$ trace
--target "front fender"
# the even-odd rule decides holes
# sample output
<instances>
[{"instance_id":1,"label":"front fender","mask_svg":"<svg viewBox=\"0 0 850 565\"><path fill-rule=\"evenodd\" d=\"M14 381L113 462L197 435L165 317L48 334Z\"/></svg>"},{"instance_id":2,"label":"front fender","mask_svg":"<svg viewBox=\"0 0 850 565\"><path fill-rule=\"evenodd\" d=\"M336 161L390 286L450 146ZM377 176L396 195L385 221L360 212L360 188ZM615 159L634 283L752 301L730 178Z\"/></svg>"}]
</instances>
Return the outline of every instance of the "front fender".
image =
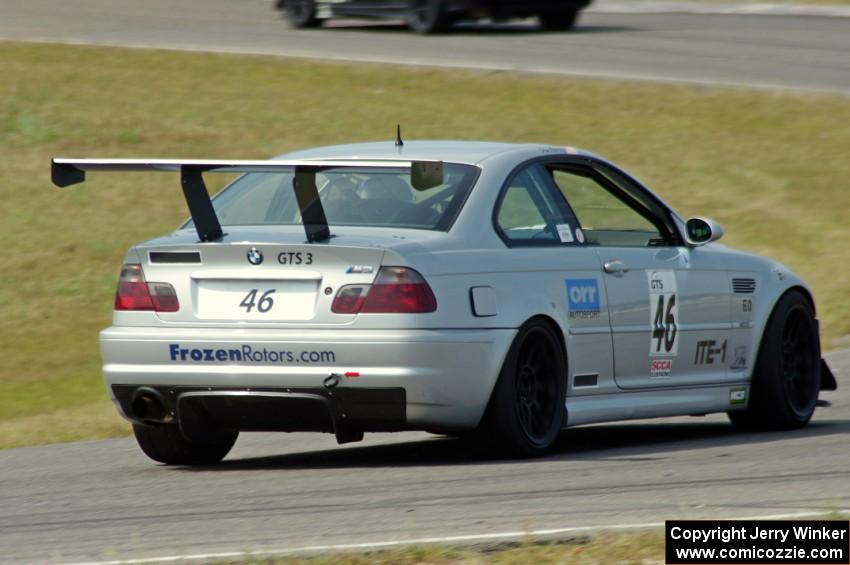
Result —
<instances>
[{"instance_id":1,"label":"front fender","mask_svg":"<svg viewBox=\"0 0 850 565\"><path fill-rule=\"evenodd\" d=\"M769 268L762 272L761 281L755 316L753 322L754 331L751 352L750 366L754 367L763 338L771 315L780 299L786 294L793 290L801 292L808 300L817 319L817 311L813 293L805 282L788 268L778 262L768 261ZM837 390L837 381L825 361L821 358L821 363L819 368L821 376L821 390ZM819 323L817 323L818 331L818 349L820 353L820 344Z\"/></svg>"}]
</instances>

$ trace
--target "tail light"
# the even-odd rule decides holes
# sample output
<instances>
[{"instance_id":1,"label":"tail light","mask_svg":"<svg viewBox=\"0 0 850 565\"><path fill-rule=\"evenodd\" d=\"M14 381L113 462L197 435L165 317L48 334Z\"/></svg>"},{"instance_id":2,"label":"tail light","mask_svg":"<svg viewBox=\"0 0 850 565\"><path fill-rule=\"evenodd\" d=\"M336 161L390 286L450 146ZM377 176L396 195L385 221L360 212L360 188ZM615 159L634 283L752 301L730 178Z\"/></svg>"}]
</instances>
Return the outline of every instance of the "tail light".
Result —
<instances>
[{"instance_id":1,"label":"tail light","mask_svg":"<svg viewBox=\"0 0 850 565\"><path fill-rule=\"evenodd\" d=\"M356 314L360 312L362 308L371 285L346 285L339 290L332 304L332 312L339 314Z\"/></svg>"},{"instance_id":2,"label":"tail light","mask_svg":"<svg viewBox=\"0 0 850 565\"><path fill-rule=\"evenodd\" d=\"M425 313L434 312L437 307L436 299L430 287L422 276L415 270L402 267L382 267L372 285L346 285L339 290L332 304L332 312L340 314L375 313Z\"/></svg>"},{"instance_id":3,"label":"tail light","mask_svg":"<svg viewBox=\"0 0 850 565\"><path fill-rule=\"evenodd\" d=\"M174 312L179 311L179 302L173 286L167 283L152 282L146 283L141 265L137 264L124 264L122 268L115 299L115 310L128 311L128 310L141 311Z\"/></svg>"}]
</instances>

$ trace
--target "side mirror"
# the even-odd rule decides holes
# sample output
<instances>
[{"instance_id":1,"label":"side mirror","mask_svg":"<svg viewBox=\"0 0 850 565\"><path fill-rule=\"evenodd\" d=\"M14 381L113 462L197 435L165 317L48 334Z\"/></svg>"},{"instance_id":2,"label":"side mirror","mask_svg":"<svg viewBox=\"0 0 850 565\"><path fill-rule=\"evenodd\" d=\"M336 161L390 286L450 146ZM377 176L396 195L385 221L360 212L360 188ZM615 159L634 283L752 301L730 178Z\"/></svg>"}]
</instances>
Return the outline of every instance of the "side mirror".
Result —
<instances>
[{"instance_id":1,"label":"side mirror","mask_svg":"<svg viewBox=\"0 0 850 565\"><path fill-rule=\"evenodd\" d=\"M716 222L711 219L696 217L687 220L685 227L687 241L690 245L699 246L718 240L723 236L724 232L722 227Z\"/></svg>"}]
</instances>

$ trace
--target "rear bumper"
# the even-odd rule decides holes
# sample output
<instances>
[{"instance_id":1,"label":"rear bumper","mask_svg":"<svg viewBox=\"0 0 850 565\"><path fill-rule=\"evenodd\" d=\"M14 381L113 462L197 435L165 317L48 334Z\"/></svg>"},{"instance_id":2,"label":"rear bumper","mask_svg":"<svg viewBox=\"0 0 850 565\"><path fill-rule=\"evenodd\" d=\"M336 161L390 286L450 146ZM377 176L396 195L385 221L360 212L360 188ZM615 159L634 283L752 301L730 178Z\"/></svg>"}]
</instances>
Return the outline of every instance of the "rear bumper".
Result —
<instances>
[{"instance_id":1,"label":"rear bumper","mask_svg":"<svg viewBox=\"0 0 850 565\"><path fill-rule=\"evenodd\" d=\"M342 419L365 431L392 431L402 429L467 429L478 425L516 330L249 330L245 329L114 327L102 331L100 338L104 378L111 395L122 415L136 421L130 408L133 391L143 386L156 388L179 417L179 398L189 393L193 405L203 405L203 410L239 429L329 430L326 415L330 411L333 422ZM293 418L285 414L303 412L304 406L314 406L306 412L324 412L315 422L309 414ZM324 382L330 375L337 375L335 388L326 388ZM259 406L256 421L250 421L251 406ZM276 411L282 414L278 420L266 416ZM232 418L241 419L242 425L234 426ZM215 394L199 395L202 391L222 393Z\"/></svg>"},{"instance_id":2,"label":"rear bumper","mask_svg":"<svg viewBox=\"0 0 850 565\"><path fill-rule=\"evenodd\" d=\"M112 395L123 413L130 414L133 421L154 425L165 422L178 422L185 437L203 438L210 430L259 431L311 431L333 433L341 443L358 439L366 431L399 431L407 429L405 390L400 388L367 389L347 388L259 388L201 387L171 386L140 387L132 385L112 385ZM142 393L156 400L161 417L154 419L139 418L134 404Z\"/></svg>"}]
</instances>

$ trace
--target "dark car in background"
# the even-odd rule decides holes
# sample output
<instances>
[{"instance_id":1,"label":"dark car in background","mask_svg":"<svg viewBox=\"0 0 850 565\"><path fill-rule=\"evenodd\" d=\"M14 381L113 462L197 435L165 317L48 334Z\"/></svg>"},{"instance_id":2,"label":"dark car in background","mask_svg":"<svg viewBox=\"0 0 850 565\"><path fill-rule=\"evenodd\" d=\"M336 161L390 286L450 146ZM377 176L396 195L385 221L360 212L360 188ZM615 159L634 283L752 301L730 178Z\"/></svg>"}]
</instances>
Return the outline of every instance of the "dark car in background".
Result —
<instances>
[{"instance_id":1,"label":"dark car in background","mask_svg":"<svg viewBox=\"0 0 850 565\"><path fill-rule=\"evenodd\" d=\"M588 6L592 0L278 0L277 5L284 12L292 25L297 28L319 27L325 20L340 17L403 19L414 30L420 33L432 33L448 30L456 21L488 18L498 22L513 18L537 17L544 30L567 30L573 26L580 10Z\"/></svg>"}]
</instances>

